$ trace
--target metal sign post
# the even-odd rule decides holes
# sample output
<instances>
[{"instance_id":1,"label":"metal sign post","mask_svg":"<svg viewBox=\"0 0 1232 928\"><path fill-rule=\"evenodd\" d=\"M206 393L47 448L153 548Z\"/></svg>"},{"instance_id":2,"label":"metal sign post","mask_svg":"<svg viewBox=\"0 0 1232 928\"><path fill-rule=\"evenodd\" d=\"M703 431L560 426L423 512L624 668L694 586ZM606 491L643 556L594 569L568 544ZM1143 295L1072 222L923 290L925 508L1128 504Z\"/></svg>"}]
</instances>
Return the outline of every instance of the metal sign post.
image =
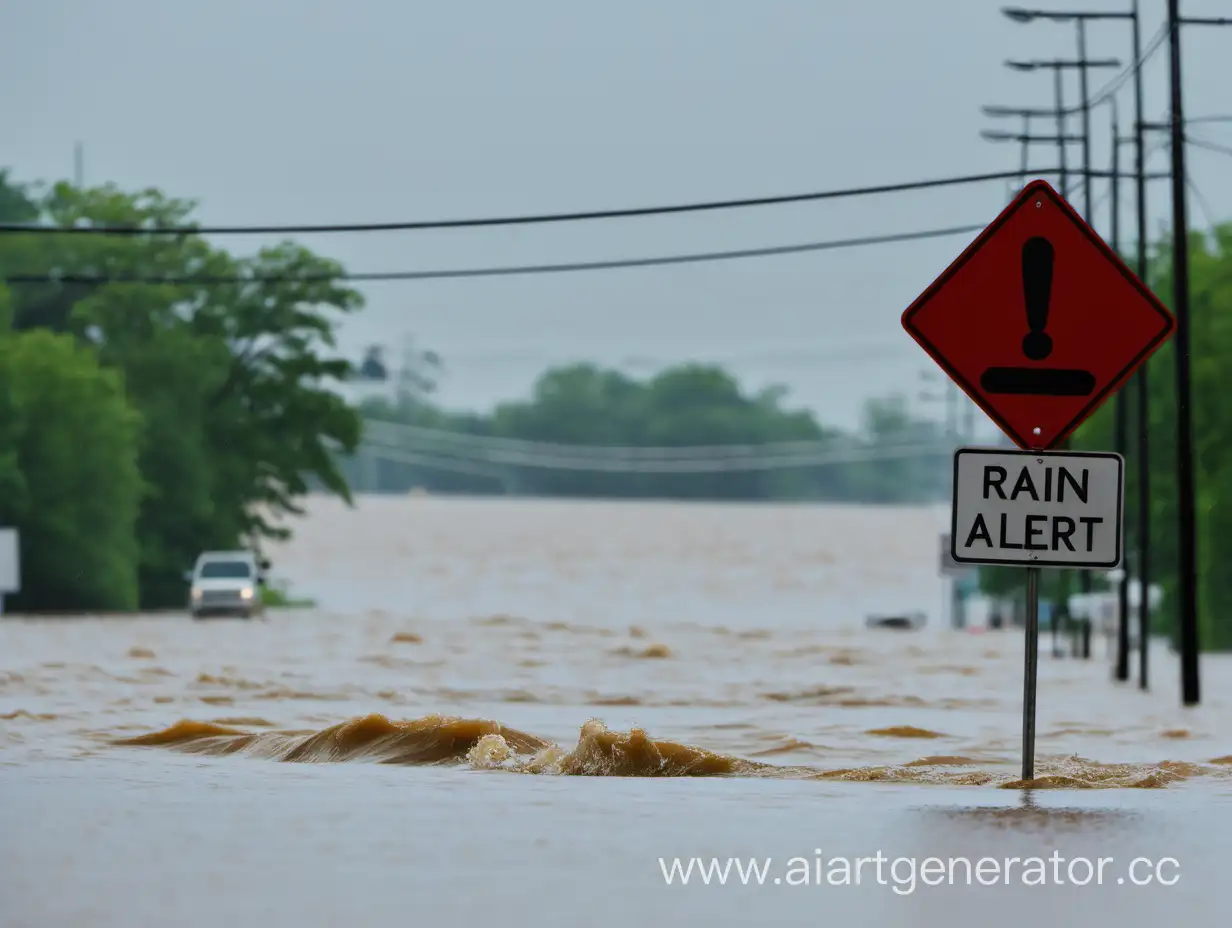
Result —
<instances>
[{"instance_id":1,"label":"metal sign post","mask_svg":"<svg viewBox=\"0 0 1232 928\"><path fill-rule=\"evenodd\" d=\"M1027 567L1026 603L1025 657L1023 712L1022 765L1022 780L1027 781L1034 779L1035 731L1039 638L1039 605L1038 598L1040 567Z\"/></svg>"}]
</instances>

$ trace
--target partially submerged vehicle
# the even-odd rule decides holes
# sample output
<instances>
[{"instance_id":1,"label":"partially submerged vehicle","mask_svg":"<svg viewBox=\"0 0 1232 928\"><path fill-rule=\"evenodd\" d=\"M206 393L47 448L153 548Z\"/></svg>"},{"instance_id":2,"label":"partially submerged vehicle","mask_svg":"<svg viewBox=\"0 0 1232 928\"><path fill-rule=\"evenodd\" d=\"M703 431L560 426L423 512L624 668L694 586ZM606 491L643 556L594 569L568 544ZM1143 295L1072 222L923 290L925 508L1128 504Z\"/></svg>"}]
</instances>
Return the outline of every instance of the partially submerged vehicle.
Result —
<instances>
[{"instance_id":1,"label":"partially submerged vehicle","mask_svg":"<svg viewBox=\"0 0 1232 928\"><path fill-rule=\"evenodd\" d=\"M890 615L879 615L867 616L865 621L867 628L912 631L921 629L927 624L927 615L921 611L911 613Z\"/></svg>"},{"instance_id":2,"label":"partially submerged vehicle","mask_svg":"<svg viewBox=\"0 0 1232 928\"><path fill-rule=\"evenodd\" d=\"M215 615L234 615L247 619L264 611L261 587L265 584L269 562L258 558L256 554L249 550L205 551L198 558L193 569L185 573L185 579L190 584L188 609L194 619Z\"/></svg>"}]
</instances>

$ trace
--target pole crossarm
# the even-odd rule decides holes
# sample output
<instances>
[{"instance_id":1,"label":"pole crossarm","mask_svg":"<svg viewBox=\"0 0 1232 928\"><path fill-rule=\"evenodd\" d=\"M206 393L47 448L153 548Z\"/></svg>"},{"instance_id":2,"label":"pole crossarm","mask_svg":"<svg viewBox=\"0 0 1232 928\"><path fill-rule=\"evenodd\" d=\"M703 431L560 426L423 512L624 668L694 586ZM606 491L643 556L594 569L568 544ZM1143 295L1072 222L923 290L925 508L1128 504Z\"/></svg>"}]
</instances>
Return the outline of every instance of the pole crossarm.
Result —
<instances>
[{"instance_id":1,"label":"pole crossarm","mask_svg":"<svg viewBox=\"0 0 1232 928\"><path fill-rule=\"evenodd\" d=\"M1083 136L1071 134L1063 136L1027 134L1000 132L993 130L983 130L980 135L988 141L1010 141L1023 143L1038 142L1047 142L1054 143L1058 141L1075 142L1082 142Z\"/></svg>"},{"instance_id":2,"label":"pole crossarm","mask_svg":"<svg viewBox=\"0 0 1232 928\"><path fill-rule=\"evenodd\" d=\"M1084 20L1133 20L1137 15L1135 11L1076 11L1032 10L1016 7L1004 7L1001 12L1008 18L1014 21L1024 23L1031 22L1035 20L1046 20L1054 22L1066 22Z\"/></svg>"},{"instance_id":3,"label":"pole crossarm","mask_svg":"<svg viewBox=\"0 0 1232 928\"><path fill-rule=\"evenodd\" d=\"M1025 60L1006 60L1005 65L1011 69L1023 71L1046 70L1061 70L1102 67L1107 68L1122 68L1122 62L1118 59L1093 59L1077 58L1079 59Z\"/></svg>"}]
</instances>

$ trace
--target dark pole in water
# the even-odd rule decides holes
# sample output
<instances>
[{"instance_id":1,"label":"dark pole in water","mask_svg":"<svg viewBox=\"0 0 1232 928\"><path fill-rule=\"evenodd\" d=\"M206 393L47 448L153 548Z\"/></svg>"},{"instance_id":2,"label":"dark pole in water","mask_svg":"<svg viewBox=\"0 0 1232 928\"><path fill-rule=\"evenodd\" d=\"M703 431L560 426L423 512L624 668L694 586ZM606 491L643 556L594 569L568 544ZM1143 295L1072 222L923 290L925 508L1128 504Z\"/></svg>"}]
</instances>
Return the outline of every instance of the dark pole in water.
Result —
<instances>
[{"instance_id":1,"label":"dark pole in water","mask_svg":"<svg viewBox=\"0 0 1232 928\"><path fill-rule=\"evenodd\" d=\"M1140 601L1138 609L1139 686L1143 690L1148 689L1148 670L1150 627L1149 585L1150 567L1150 412L1148 362L1144 362L1137 373L1137 425L1139 446L1138 463L1138 561L1137 566ZM1135 70L1135 145L1136 229L1137 242L1136 271L1139 279L1149 286L1145 170L1145 158L1141 32L1139 0L1134 0L1132 18Z\"/></svg>"},{"instance_id":2,"label":"dark pole in water","mask_svg":"<svg viewBox=\"0 0 1232 928\"><path fill-rule=\"evenodd\" d=\"M1058 597L1058 602L1054 604L1050 612L1051 648L1052 656L1055 658L1062 656L1060 649L1059 633L1060 619L1062 612L1062 602L1065 591L1063 587L1061 593ZM1065 574L1061 574L1061 579L1064 579Z\"/></svg>"},{"instance_id":3,"label":"dark pole in water","mask_svg":"<svg viewBox=\"0 0 1232 928\"><path fill-rule=\"evenodd\" d=\"M1195 479L1193 455L1190 358L1189 274L1184 125L1182 94L1179 0L1168 0L1168 25L1170 36L1170 77L1171 113L1170 134L1172 165L1173 250L1172 259L1173 285L1173 309L1176 319L1174 342L1176 389L1177 472L1176 480L1179 523L1178 562L1179 608L1178 612L1182 705L1193 706L1200 702L1199 667L1199 636L1197 606L1197 568L1195 518Z\"/></svg>"},{"instance_id":4,"label":"dark pole in water","mask_svg":"<svg viewBox=\"0 0 1232 928\"><path fill-rule=\"evenodd\" d=\"M1035 725L1038 658L1038 594L1040 567L1027 567L1027 608L1025 638L1025 658L1023 723L1022 780L1031 781L1034 777Z\"/></svg>"},{"instance_id":5,"label":"dark pole in water","mask_svg":"<svg viewBox=\"0 0 1232 928\"><path fill-rule=\"evenodd\" d=\"M1124 556L1122 564L1122 575L1118 583L1117 641L1115 671L1115 680L1124 682L1129 678L1129 558ZM1121 142L1119 134L1119 121L1115 97L1111 98L1112 111L1111 218L1111 248L1120 256L1120 211L1119 154ZM1123 457L1128 455L1128 397L1126 391L1122 389L1115 398L1115 450Z\"/></svg>"}]
</instances>

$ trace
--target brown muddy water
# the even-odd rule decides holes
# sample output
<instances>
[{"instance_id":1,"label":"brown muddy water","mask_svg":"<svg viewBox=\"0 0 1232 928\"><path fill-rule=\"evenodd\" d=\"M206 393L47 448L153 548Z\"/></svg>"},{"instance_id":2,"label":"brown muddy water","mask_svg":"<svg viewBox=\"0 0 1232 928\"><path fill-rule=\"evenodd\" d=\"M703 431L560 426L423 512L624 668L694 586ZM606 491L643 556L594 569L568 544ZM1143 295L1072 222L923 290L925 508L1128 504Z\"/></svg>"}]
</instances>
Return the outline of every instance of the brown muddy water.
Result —
<instances>
[{"instance_id":1,"label":"brown muddy water","mask_svg":"<svg viewBox=\"0 0 1232 928\"><path fill-rule=\"evenodd\" d=\"M538 926L899 924L949 926L1057 923L1216 925L1232 822L1232 665L1204 658L1204 705L1180 709L1175 659L1161 643L1152 650L1153 692L1112 684L1102 641L1090 662L1041 655L1037 784L1027 791L1018 780L1023 638L1016 631L973 634L943 629L935 544L946 514L933 510L471 500L364 498L354 510L314 500L293 541L273 553L275 573L321 606L273 613L264 621L191 621L184 615L0 620L0 926L316 926L532 924ZM1043 886L993 874L987 886L958 866L953 885L908 881L909 858L969 859L1051 858ZM771 858L765 885L666 883L659 858ZM932 615L923 633L867 631L864 614L922 608ZM840 860L880 855L886 868L843 880ZM1101 885L1067 866L1074 857L1109 858ZM1138 878L1157 871L1175 885L1136 885L1124 875L1139 856Z\"/></svg>"}]
</instances>

